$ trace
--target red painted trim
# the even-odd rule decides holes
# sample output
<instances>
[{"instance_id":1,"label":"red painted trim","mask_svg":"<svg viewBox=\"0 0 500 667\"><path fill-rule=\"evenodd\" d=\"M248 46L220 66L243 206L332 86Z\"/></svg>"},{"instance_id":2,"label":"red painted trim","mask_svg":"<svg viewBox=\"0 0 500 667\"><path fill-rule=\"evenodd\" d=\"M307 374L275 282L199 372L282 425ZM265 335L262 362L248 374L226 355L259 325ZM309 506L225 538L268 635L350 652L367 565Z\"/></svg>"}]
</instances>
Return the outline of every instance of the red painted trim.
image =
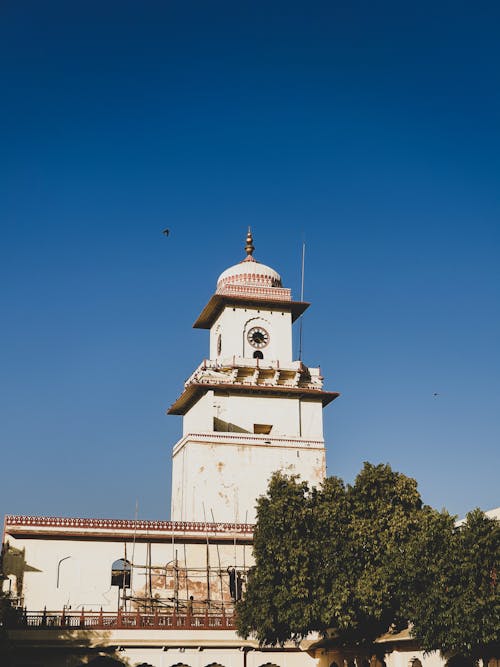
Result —
<instances>
[{"instance_id":1,"label":"red painted trim","mask_svg":"<svg viewBox=\"0 0 500 667\"><path fill-rule=\"evenodd\" d=\"M131 520L88 518L58 517L11 515L6 515L4 533L8 527L26 527L41 528L45 527L58 528L92 529L113 531L120 530L130 530L154 532L172 532L179 533L183 532L192 533L236 533L252 535L253 531L253 524L217 523L165 521Z\"/></svg>"},{"instance_id":2,"label":"red painted trim","mask_svg":"<svg viewBox=\"0 0 500 667\"><path fill-rule=\"evenodd\" d=\"M115 612L91 612L83 610L79 613L75 613L59 611L49 611L25 612L16 623L10 625L9 629L22 630L59 630L63 627L67 630L79 630L83 628L93 630L114 630L118 629L135 630L145 629L152 630L230 630L234 629L233 615L216 614L189 615L183 612L143 614L138 611L130 612L119 611Z\"/></svg>"}]
</instances>

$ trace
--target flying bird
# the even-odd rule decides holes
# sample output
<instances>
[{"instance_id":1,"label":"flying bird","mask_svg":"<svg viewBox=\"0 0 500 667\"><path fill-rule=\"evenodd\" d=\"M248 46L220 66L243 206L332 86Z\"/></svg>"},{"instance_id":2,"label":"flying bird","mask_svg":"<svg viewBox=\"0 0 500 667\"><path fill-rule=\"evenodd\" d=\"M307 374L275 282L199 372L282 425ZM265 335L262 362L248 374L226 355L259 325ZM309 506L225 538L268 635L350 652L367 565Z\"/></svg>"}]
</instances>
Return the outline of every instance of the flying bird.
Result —
<instances>
[{"instance_id":1,"label":"flying bird","mask_svg":"<svg viewBox=\"0 0 500 667\"><path fill-rule=\"evenodd\" d=\"M168 237L170 233L170 229L169 228L165 228L167 229L164 229L162 233L166 236Z\"/></svg>"},{"instance_id":2,"label":"flying bird","mask_svg":"<svg viewBox=\"0 0 500 667\"><path fill-rule=\"evenodd\" d=\"M433 395L435 397L441 395L437 392L434 392Z\"/></svg>"}]
</instances>

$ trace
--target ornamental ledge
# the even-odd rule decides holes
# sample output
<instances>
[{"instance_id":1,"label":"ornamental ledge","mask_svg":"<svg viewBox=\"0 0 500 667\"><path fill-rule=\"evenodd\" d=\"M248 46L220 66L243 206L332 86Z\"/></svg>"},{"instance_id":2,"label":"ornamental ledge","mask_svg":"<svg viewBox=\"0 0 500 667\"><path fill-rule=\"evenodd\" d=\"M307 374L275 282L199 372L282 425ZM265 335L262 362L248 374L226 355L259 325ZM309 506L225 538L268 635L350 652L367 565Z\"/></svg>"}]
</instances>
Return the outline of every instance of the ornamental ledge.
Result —
<instances>
[{"instance_id":1,"label":"ornamental ledge","mask_svg":"<svg viewBox=\"0 0 500 667\"><path fill-rule=\"evenodd\" d=\"M205 443L210 444L216 442L238 445L269 446L277 448L289 448L314 450L315 449L324 450L325 446L324 440L318 440L289 437L271 437L267 435L258 435L249 433L239 434L233 434L225 432L207 432L203 433L189 433L185 435L174 445L172 453L174 455L189 442Z\"/></svg>"},{"instance_id":2,"label":"ornamental ledge","mask_svg":"<svg viewBox=\"0 0 500 667\"><path fill-rule=\"evenodd\" d=\"M224 283L217 287L215 294L225 296L235 296L261 299L265 300L291 302L292 298L291 289L287 288L268 286L250 286L242 284Z\"/></svg>"},{"instance_id":3,"label":"ornamental ledge","mask_svg":"<svg viewBox=\"0 0 500 667\"><path fill-rule=\"evenodd\" d=\"M130 530L160 532L230 533L242 533L253 534L253 524L225 523L191 522L176 521L132 520L85 518L12 515L5 515L5 527L22 526L36 528L48 527L57 528L62 528L112 530Z\"/></svg>"},{"instance_id":4,"label":"ornamental ledge","mask_svg":"<svg viewBox=\"0 0 500 667\"><path fill-rule=\"evenodd\" d=\"M184 383L185 388L194 383L205 384L232 384L238 386L275 387L281 389L289 387L319 390L323 389L323 379L320 368L309 368L300 361L295 361L283 366L277 361L263 361L256 359L234 356L233 357L213 360L204 360Z\"/></svg>"},{"instance_id":5,"label":"ornamental ledge","mask_svg":"<svg viewBox=\"0 0 500 667\"><path fill-rule=\"evenodd\" d=\"M313 439L296 437L291 436L287 437L279 437L266 435L262 435L250 433L232 434L228 432L209 432L188 433L181 439L183 440L188 438L193 439L218 439L223 440L230 439L244 441L261 441L266 443L273 442L286 443L296 445L308 443L320 446L324 446L324 440L322 439L315 440Z\"/></svg>"}]
</instances>

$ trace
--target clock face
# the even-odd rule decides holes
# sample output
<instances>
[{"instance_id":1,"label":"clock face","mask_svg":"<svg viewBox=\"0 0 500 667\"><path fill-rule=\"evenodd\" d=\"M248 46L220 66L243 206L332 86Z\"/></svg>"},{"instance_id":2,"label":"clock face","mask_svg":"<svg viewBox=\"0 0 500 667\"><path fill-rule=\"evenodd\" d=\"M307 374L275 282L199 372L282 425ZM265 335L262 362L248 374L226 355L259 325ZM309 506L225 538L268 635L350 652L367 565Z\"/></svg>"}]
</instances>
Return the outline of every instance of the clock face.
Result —
<instances>
[{"instance_id":1,"label":"clock face","mask_svg":"<svg viewBox=\"0 0 500 667\"><path fill-rule=\"evenodd\" d=\"M248 342L254 347L258 349L266 347L268 345L270 337L267 331L261 327L253 327L248 331L247 338Z\"/></svg>"}]
</instances>

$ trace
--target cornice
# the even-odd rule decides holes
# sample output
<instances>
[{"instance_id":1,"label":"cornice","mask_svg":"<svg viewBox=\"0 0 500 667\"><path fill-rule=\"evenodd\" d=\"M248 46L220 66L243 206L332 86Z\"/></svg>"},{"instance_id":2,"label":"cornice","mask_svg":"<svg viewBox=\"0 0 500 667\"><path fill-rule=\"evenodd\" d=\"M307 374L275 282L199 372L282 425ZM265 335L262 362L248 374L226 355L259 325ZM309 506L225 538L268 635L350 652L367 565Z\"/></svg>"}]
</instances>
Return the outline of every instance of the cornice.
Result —
<instances>
[{"instance_id":1,"label":"cornice","mask_svg":"<svg viewBox=\"0 0 500 667\"><path fill-rule=\"evenodd\" d=\"M314 399L321 401L324 407L341 395L337 392L328 392L319 390L300 387L255 385L248 383L223 383L201 382L192 382L187 386L183 392L167 411L167 414L183 415L207 392L212 390L226 392L229 394L272 396L288 397Z\"/></svg>"},{"instance_id":2,"label":"cornice","mask_svg":"<svg viewBox=\"0 0 500 667\"><path fill-rule=\"evenodd\" d=\"M250 433L212 432L200 432L196 433L188 433L181 438L175 445L173 449L173 454L176 454L187 442L194 442L211 445L213 444L246 445L291 449L324 450L325 446L324 440L294 437L276 437L268 435L261 435Z\"/></svg>"},{"instance_id":3,"label":"cornice","mask_svg":"<svg viewBox=\"0 0 500 667\"><path fill-rule=\"evenodd\" d=\"M133 520L94 518L6 515L4 523L4 533L14 535L49 535L55 537L73 537L84 538L89 537L120 538L159 538L186 537L191 536L203 539L208 536L214 539L233 539L237 537L245 539L251 539L253 534L253 524L174 521Z\"/></svg>"},{"instance_id":4,"label":"cornice","mask_svg":"<svg viewBox=\"0 0 500 667\"><path fill-rule=\"evenodd\" d=\"M278 292L275 294L263 288L252 287L247 290L248 293L244 295L238 294L233 295L229 294L215 293L206 305L193 325L193 328L210 329L213 324L225 306L234 306L255 308L260 307L263 309L276 310L283 310L292 314L292 322L296 320L308 308L310 304L306 302L300 302L280 297Z\"/></svg>"}]
</instances>

